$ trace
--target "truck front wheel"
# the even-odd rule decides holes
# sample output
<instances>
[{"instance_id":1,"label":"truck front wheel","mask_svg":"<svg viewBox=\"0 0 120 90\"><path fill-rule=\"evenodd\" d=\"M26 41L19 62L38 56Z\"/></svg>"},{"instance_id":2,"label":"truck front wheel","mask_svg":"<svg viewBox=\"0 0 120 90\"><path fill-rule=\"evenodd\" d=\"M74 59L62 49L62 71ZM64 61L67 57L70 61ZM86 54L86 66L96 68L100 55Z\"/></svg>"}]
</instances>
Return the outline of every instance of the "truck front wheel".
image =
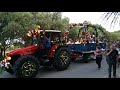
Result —
<instances>
[{"instance_id":1,"label":"truck front wheel","mask_svg":"<svg viewBox=\"0 0 120 90\"><path fill-rule=\"evenodd\" d=\"M39 68L39 64L37 59L35 57L29 56L24 56L26 57L19 58L15 63L13 66L13 71L16 77L19 78L31 78L35 77L38 72Z\"/></svg>"}]
</instances>

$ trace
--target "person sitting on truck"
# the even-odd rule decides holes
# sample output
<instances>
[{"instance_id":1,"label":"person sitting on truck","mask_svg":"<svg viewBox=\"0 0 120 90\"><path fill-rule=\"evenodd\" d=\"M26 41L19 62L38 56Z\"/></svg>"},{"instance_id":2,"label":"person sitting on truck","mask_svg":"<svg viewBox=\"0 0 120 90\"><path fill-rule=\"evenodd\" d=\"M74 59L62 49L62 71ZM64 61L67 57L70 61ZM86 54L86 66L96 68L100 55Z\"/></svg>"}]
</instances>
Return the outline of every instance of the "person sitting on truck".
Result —
<instances>
[{"instance_id":1,"label":"person sitting on truck","mask_svg":"<svg viewBox=\"0 0 120 90\"><path fill-rule=\"evenodd\" d=\"M80 42L82 45L84 42L84 41L81 37Z\"/></svg>"},{"instance_id":2,"label":"person sitting on truck","mask_svg":"<svg viewBox=\"0 0 120 90\"><path fill-rule=\"evenodd\" d=\"M79 40L76 40L75 44L80 44Z\"/></svg>"},{"instance_id":3,"label":"person sitting on truck","mask_svg":"<svg viewBox=\"0 0 120 90\"><path fill-rule=\"evenodd\" d=\"M69 44L74 44L73 40L72 39L68 39L70 40L66 43Z\"/></svg>"}]
</instances>

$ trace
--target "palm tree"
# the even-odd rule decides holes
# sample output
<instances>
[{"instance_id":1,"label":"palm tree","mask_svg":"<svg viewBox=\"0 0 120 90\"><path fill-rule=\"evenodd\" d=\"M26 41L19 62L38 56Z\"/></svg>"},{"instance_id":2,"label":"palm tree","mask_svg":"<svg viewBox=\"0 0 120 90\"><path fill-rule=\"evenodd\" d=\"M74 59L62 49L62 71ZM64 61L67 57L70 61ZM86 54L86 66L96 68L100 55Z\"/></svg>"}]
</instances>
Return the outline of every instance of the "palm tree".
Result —
<instances>
[{"instance_id":1,"label":"palm tree","mask_svg":"<svg viewBox=\"0 0 120 90\"><path fill-rule=\"evenodd\" d=\"M109 26L114 28L114 26L119 24L120 26L120 12L105 12L101 17L103 23L107 25L109 24L111 25Z\"/></svg>"}]
</instances>

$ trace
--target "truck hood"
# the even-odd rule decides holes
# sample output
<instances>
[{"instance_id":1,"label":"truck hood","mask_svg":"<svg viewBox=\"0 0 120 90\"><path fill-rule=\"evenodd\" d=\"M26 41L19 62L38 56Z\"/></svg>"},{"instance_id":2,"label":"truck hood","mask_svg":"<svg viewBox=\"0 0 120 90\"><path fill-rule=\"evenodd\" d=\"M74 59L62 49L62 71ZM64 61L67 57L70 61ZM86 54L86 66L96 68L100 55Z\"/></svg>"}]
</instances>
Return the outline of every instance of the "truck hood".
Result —
<instances>
[{"instance_id":1,"label":"truck hood","mask_svg":"<svg viewBox=\"0 0 120 90\"><path fill-rule=\"evenodd\" d=\"M38 50L38 46L28 46L28 47L16 49L16 50L8 52L6 55L9 56L18 54L22 56L28 54L28 55L33 53L37 51Z\"/></svg>"}]
</instances>

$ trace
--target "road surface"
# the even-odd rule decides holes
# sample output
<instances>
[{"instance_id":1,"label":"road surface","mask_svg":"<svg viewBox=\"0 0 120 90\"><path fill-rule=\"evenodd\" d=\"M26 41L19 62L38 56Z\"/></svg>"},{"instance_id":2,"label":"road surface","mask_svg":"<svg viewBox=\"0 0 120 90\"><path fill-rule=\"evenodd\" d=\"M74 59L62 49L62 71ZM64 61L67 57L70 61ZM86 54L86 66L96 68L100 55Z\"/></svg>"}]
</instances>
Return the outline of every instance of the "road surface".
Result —
<instances>
[{"instance_id":1,"label":"road surface","mask_svg":"<svg viewBox=\"0 0 120 90\"><path fill-rule=\"evenodd\" d=\"M107 72L108 66L104 58L102 61L102 66L100 70L98 70L97 66L95 62L96 61L92 61L88 63L72 62L70 66L67 70L62 71L58 71L53 68L47 69L43 67L40 68L39 72L35 78L106 78L103 76L107 75L108 71ZM0 74L0 78L14 78L16 77L6 72L4 72L1 76Z\"/></svg>"}]
</instances>

